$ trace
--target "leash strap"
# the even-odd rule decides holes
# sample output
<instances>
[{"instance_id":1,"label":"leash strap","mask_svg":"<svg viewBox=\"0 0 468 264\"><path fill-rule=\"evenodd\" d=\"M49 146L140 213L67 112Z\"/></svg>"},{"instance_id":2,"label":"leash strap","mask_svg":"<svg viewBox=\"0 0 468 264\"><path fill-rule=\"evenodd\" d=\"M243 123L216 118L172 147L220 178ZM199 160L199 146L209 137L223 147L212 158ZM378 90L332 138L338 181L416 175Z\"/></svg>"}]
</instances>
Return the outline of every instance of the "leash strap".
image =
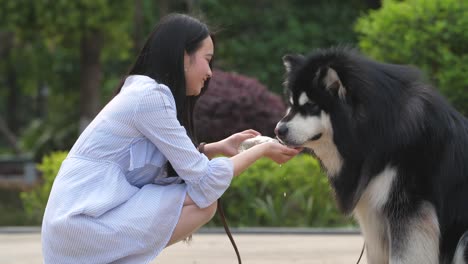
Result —
<instances>
[{"instance_id":1,"label":"leash strap","mask_svg":"<svg viewBox=\"0 0 468 264\"><path fill-rule=\"evenodd\" d=\"M240 254L238 250L237 246L233 238L227 223L223 209L221 201L221 199L218 199L217 206L217 210L220 217L222 221L224 229L235 251L237 256L238 262L240 264L242 263L241 260ZM359 258L356 263L359 264L363 255L365 248L365 244L364 242Z\"/></svg>"},{"instance_id":2,"label":"leash strap","mask_svg":"<svg viewBox=\"0 0 468 264\"><path fill-rule=\"evenodd\" d=\"M365 242L364 242L361 252L361 253L358 260L357 260L356 264L359 264L364 252L365 248Z\"/></svg>"},{"instance_id":3,"label":"leash strap","mask_svg":"<svg viewBox=\"0 0 468 264\"><path fill-rule=\"evenodd\" d=\"M217 210L220 217L222 221L224 229L226 233L229 238L232 245L235 251L237 256L238 262L240 264L242 263L241 260L240 254L237 247L235 242L233 238L227 223L226 220L221 202L221 199L218 199L217 206Z\"/></svg>"}]
</instances>

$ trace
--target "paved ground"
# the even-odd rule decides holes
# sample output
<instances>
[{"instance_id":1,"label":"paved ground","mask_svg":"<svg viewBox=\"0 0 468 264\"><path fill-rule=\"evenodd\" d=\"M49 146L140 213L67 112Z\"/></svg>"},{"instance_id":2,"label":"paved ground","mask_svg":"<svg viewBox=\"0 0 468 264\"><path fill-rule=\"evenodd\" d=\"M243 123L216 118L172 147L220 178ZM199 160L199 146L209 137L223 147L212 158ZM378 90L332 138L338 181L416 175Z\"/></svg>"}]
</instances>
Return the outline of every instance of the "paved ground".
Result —
<instances>
[{"instance_id":1,"label":"paved ground","mask_svg":"<svg viewBox=\"0 0 468 264\"><path fill-rule=\"evenodd\" d=\"M238 246L244 264L277 264L281 263L314 264L351 264L356 263L362 247L363 239L359 234L351 233L295 232L289 232L247 232L235 233L234 237ZM237 263L236 256L227 236L219 232L196 233L191 244L178 243L164 250L152 264L159 263L182 264L204 264ZM0 264L27 264L42 263L40 240L40 235L38 231L18 232L13 232L0 229ZM366 264L365 256L360 263Z\"/></svg>"}]
</instances>

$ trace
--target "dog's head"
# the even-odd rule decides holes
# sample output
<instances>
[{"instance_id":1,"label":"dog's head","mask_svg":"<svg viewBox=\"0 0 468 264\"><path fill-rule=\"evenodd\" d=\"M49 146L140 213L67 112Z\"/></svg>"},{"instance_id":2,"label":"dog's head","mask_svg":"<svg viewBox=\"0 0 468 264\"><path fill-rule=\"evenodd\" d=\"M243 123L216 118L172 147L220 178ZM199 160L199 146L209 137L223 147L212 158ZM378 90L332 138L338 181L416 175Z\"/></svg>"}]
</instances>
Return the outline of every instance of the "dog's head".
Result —
<instances>
[{"instance_id":1,"label":"dog's head","mask_svg":"<svg viewBox=\"0 0 468 264\"><path fill-rule=\"evenodd\" d=\"M330 62L330 60L319 56L286 55L282 58L286 69L285 89L289 107L286 114L278 123L275 130L278 139L287 145L296 146L302 146L312 150L316 157L321 161L322 165L327 171L330 177L336 174L340 171L342 164L342 157L336 145L334 138L334 132L335 122L350 123L340 119L346 119L347 103L347 89L340 78L339 73Z\"/></svg>"}]
</instances>

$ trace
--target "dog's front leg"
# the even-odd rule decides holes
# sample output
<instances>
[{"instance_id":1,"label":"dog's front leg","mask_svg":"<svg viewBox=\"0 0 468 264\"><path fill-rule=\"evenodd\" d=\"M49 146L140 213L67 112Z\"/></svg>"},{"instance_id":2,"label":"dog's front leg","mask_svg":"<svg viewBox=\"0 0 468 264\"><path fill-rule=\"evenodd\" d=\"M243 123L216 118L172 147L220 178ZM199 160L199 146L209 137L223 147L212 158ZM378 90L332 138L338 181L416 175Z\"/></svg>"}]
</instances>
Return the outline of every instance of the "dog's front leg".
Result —
<instances>
[{"instance_id":1,"label":"dog's front leg","mask_svg":"<svg viewBox=\"0 0 468 264\"><path fill-rule=\"evenodd\" d=\"M417 213L405 218L395 219L390 220L390 264L419 264L423 263L428 264L435 264L439 263L439 227L437 217L434 209L432 205L428 203L424 203L419 209Z\"/></svg>"}]
</instances>

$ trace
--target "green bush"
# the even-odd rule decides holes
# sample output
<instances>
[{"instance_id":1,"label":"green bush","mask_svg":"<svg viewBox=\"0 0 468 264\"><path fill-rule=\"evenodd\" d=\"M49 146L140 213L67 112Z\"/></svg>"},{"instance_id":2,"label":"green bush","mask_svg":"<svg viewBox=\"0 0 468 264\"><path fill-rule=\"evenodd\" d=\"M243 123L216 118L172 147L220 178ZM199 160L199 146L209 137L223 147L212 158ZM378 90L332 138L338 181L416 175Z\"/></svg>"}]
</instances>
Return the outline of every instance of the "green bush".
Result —
<instances>
[{"instance_id":1,"label":"green bush","mask_svg":"<svg viewBox=\"0 0 468 264\"><path fill-rule=\"evenodd\" d=\"M327 177L321 172L318 161L307 155L300 155L281 166L267 159L262 159L257 162L238 177L234 179L231 186L222 197L222 202L226 217L230 225L239 227L250 226L274 226L297 227L330 227L351 225L352 221L340 213L336 206ZM220 225L219 219L215 218L211 225Z\"/></svg>"},{"instance_id":2,"label":"green bush","mask_svg":"<svg viewBox=\"0 0 468 264\"><path fill-rule=\"evenodd\" d=\"M37 224L30 221L25 215L24 211L20 197L20 190L16 189L12 189L6 188L8 189L0 189L0 226L22 226L26 225Z\"/></svg>"},{"instance_id":3,"label":"green bush","mask_svg":"<svg viewBox=\"0 0 468 264\"><path fill-rule=\"evenodd\" d=\"M338 0L321 0L309 1L301 0L285 1L281 0L231 1L220 1L209 0L200 2L200 8L206 16L209 24L219 31L217 35L215 65L226 71L235 71L248 76L254 77L264 84L272 91L280 94L283 90L283 81L284 69L281 59L286 53L309 53L312 49L345 43L356 43L356 36L352 29L353 22L357 19L361 11L367 9L364 1L350 0L346 1Z\"/></svg>"},{"instance_id":4,"label":"green bush","mask_svg":"<svg viewBox=\"0 0 468 264\"><path fill-rule=\"evenodd\" d=\"M26 192L22 192L20 195L26 215L32 223L40 224L41 222L51 189L54 180L60 168L62 162L66 157L68 153L66 152L54 152L49 155L44 157L41 163L38 168L42 173L42 183L34 188L33 190Z\"/></svg>"},{"instance_id":5,"label":"green bush","mask_svg":"<svg viewBox=\"0 0 468 264\"><path fill-rule=\"evenodd\" d=\"M213 77L210 82L210 87L200 99L195 108L194 121L199 141L213 142L221 140L239 131L247 129L254 129L263 135L273 137L276 124L282 117L286 109L281 97L271 92L263 85L255 79L238 74L214 70Z\"/></svg>"},{"instance_id":6,"label":"green bush","mask_svg":"<svg viewBox=\"0 0 468 264\"><path fill-rule=\"evenodd\" d=\"M248 226L321 227L348 226L352 224L351 220L341 214L336 207L328 180L321 172L317 161L308 155L300 155L281 166L267 159L262 159L258 161L241 175L233 180L231 187L227 190L222 199L225 212L230 225L241 227ZM67 152L55 152L44 158L38 168L42 171L43 183L28 192L22 192L20 196L29 222L33 224L40 224L54 179L58 172L62 162L66 158ZM209 225L221 225L220 220L216 218Z\"/></svg>"},{"instance_id":7,"label":"green bush","mask_svg":"<svg viewBox=\"0 0 468 264\"><path fill-rule=\"evenodd\" d=\"M426 74L429 80L434 83L456 108L464 114L468 114L468 60L468 15L468 2L456 0L424 0L390 1L383 1L383 7L364 16L359 19L355 28L359 36L359 45L363 52L378 60L394 63L405 64L413 64L421 68Z\"/></svg>"}]
</instances>

